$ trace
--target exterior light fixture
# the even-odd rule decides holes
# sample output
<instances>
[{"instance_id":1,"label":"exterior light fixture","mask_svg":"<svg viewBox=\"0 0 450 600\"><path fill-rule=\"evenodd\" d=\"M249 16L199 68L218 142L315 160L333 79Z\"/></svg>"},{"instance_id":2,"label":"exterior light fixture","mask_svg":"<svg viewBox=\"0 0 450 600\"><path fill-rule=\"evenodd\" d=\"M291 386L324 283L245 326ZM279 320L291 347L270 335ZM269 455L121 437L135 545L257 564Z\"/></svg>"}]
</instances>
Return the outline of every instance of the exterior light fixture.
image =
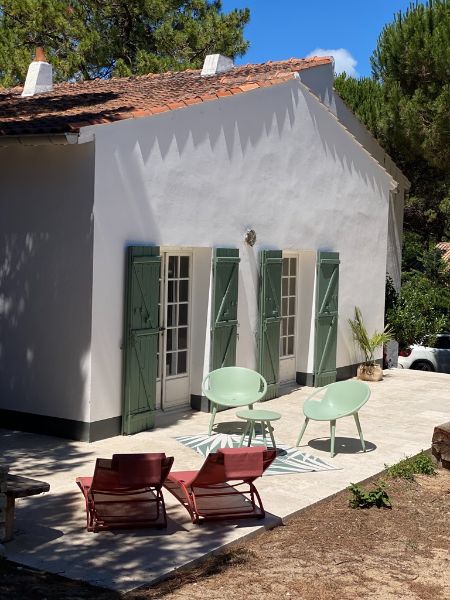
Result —
<instances>
[{"instance_id":1,"label":"exterior light fixture","mask_svg":"<svg viewBox=\"0 0 450 600\"><path fill-rule=\"evenodd\" d=\"M253 246L256 242L256 232L252 229L247 229L246 234L245 232L244 240L248 245Z\"/></svg>"}]
</instances>

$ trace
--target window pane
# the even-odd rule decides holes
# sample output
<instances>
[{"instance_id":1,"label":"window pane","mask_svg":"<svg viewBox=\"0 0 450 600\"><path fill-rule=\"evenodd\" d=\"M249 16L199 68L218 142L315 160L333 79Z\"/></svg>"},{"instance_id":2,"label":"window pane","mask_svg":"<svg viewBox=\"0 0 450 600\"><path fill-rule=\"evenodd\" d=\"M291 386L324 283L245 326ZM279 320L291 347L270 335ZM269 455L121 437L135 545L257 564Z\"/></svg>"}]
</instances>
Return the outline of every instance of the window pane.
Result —
<instances>
[{"instance_id":1,"label":"window pane","mask_svg":"<svg viewBox=\"0 0 450 600\"><path fill-rule=\"evenodd\" d=\"M296 258L291 258L290 261L290 275L296 276Z\"/></svg>"},{"instance_id":2,"label":"window pane","mask_svg":"<svg viewBox=\"0 0 450 600\"><path fill-rule=\"evenodd\" d=\"M437 337L434 346L437 349L449 349L450 347L450 338L444 337Z\"/></svg>"},{"instance_id":3,"label":"window pane","mask_svg":"<svg viewBox=\"0 0 450 600\"><path fill-rule=\"evenodd\" d=\"M295 322L295 318L294 317L290 317L292 318L289 318L288 330L288 334L291 335L295 334L294 333Z\"/></svg>"},{"instance_id":4,"label":"window pane","mask_svg":"<svg viewBox=\"0 0 450 600\"><path fill-rule=\"evenodd\" d=\"M177 311L177 306L175 305L168 305L167 308L167 321L166 326L176 326L177 322L176 323Z\"/></svg>"},{"instance_id":5,"label":"window pane","mask_svg":"<svg viewBox=\"0 0 450 600\"><path fill-rule=\"evenodd\" d=\"M168 278L177 278L178 276L178 257L176 256L169 256L168 265Z\"/></svg>"},{"instance_id":6,"label":"window pane","mask_svg":"<svg viewBox=\"0 0 450 600\"><path fill-rule=\"evenodd\" d=\"M176 375L176 353L167 353L166 356L166 375L168 376L172 375Z\"/></svg>"},{"instance_id":7,"label":"window pane","mask_svg":"<svg viewBox=\"0 0 450 600\"><path fill-rule=\"evenodd\" d=\"M282 335L286 335L287 333L287 318L283 318L282 321Z\"/></svg>"},{"instance_id":8,"label":"window pane","mask_svg":"<svg viewBox=\"0 0 450 600\"><path fill-rule=\"evenodd\" d=\"M283 338L283 356L286 356L287 354L287 338Z\"/></svg>"},{"instance_id":9,"label":"window pane","mask_svg":"<svg viewBox=\"0 0 450 600\"><path fill-rule=\"evenodd\" d=\"M188 331L187 327L183 327L178 329L178 349L187 349L187 343Z\"/></svg>"},{"instance_id":10,"label":"window pane","mask_svg":"<svg viewBox=\"0 0 450 600\"><path fill-rule=\"evenodd\" d=\"M283 262L282 265L283 267L282 272L283 276L285 276L289 274L289 259L287 258L283 258Z\"/></svg>"},{"instance_id":11,"label":"window pane","mask_svg":"<svg viewBox=\"0 0 450 600\"><path fill-rule=\"evenodd\" d=\"M179 301L182 302L187 302L188 300L189 282L188 280L184 280L179 282L180 287L179 290Z\"/></svg>"},{"instance_id":12,"label":"window pane","mask_svg":"<svg viewBox=\"0 0 450 600\"><path fill-rule=\"evenodd\" d=\"M289 299L289 313L291 316L296 314L295 305L295 297L293 297Z\"/></svg>"},{"instance_id":13,"label":"window pane","mask_svg":"<svg viewBox=\"0 0 450 600\"><path fill-rule=\"evenodd\" d=\"M187 325L188 323L188 304L180 304L178 308L178 325Z\"/></svg>"},{"instance_id":14,"label":"window pane","mask_svg":"<svg viewBox=\"0 0 450 600\"><path fill-rule=\"evenodd\" d=\"M294 294L295 296L295 285L296 281L293 277L289 279L289 295L293 296Z\"/></svg>"},{"instance_id":15,"label":"window pane","mask_svg":"<svg viewBox=\"0 0 450 600\"><path fill-rule=\"evenodd\" d=\"M282 316L286 316L288 313L288 300L287 298L283 298L282 301Z\"/></svg>"},{"instance_id":16,"label":"window pane","mask_svg":"<svg viewBox=\"0 0 450 600\"><path fill-rule=\"evenodd\" d=\"M182 373L186 373L187 369L187 352L179 352L178 355L178 374Z\"/></svg>"},{"instance_id":17,"label":"window pane","mask_svg":"<svg viewBox=\"0 0 450 600\"><path fill-rule=\"evenodd\" d=\"M167 340L166 345L167 351L174 350L176 349L176 329L167 329Z\"/></svg>"},{"instance_id":18,"label":"window pane","mask_svg":"<svg viewBox=\"0 0 450 600\"><path fill-rule=\"evenodd\" d=\"M287 338L287 354L289 355L293 355L294 353L294 337L291 336Z\"/></svg>"},{"instance_id":19,"label":"window pane","mask_svg":"<svg viewBox=\"0 0 450 600\"><path fill-rule=\"evenodd\" d=\"M288 294L288 278L282 278L282 296L287 296Z\"/></svg>"},{"instance_id":20,"label":"window pane","mask_svg":"<svg viewBox=\"0 0 450 600\"><path fill-rule=\"evenodd\" d=\"M178 282L176 281L169 281L168 284L168 302L176 302L177 300L177 290Z\"/></svg>"},{"instance_id":21,"label":"window pane","mask_svg":"<svg viewBox=\"0 0 450 600\"><path fill-rule=\"evenodd\" d=\"M182 278L186 278L189 277L189 257L185 256L181 256L183 257L180 257L180 275L178 275Z\"/></svg>"}]
</instances>

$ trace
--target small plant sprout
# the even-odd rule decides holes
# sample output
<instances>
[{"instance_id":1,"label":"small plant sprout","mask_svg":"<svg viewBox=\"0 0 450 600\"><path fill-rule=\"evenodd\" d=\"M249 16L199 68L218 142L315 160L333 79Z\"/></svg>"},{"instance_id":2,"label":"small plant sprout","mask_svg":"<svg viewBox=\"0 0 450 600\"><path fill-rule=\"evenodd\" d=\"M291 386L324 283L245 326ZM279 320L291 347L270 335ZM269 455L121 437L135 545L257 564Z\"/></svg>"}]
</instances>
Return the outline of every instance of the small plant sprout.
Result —
<instances>
[{"instance_id":1,"label":"small plant sprout","mask_svg":"<svg viewBox=\"0 0 450 600\"><path fill-rule=\"evenodd\" d=\"M370 508L374 506L378 508L392 508L391 502L383 481L379 481L373 489L365 490L360 485L352 483L348 489L351 493L349 500L349 506L352 508Z\"/></svg>"},{"instance_id":2,"label":"small plant sprout","mask_svg":"<svg viewBox=\"0 0 450 600\"><path fill-rule=\"evenodd\" d=\"M391 466L386 465L388 477L399 478L411 481L415 481L415 475L420 474L431 476L437 475L431 456L422 450L418 455L412 457L408 457Z\"/></svg>"}]
</instances>

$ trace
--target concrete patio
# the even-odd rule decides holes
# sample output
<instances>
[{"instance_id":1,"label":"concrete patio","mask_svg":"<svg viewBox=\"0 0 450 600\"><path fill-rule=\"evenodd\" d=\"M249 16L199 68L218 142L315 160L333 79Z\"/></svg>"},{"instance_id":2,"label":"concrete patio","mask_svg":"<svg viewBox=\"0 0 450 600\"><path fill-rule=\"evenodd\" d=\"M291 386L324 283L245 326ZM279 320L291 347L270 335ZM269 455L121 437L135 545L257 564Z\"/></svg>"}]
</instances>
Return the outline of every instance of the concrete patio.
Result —
<instances>
[{"instance_id":1,"label":"concrete patio","mask_svg":"<svg viewBox=\"0 0 450 600\"><path fill-rule=\"evenodd\" d=\"M192 525L186 511L166 492L169 522L167 531L142 530L117 533L105 532L94 534L85 532L84 501L74 482L78 475L92 475L96 457L110 457L113 453L162 451L175 458L174 470L196 469L203 463L203 457L175 441L175 436L206 433L209 414L190 412L159 416L155 430L128 437L118 437L90 444L0 429L0 454L10 465L10 472L48 481L51 487L49 494L17 501L15 539L5 545L8 559L28 566L118 590L126 591L162 578L172 571L237 541L274 526L299 513L302 509L382 470L385 464L393 464L406 455L411 455L430 447L434 425L450 420L450 375L393 369L386 372L383 382L371 384L372 397L359 413L368 451L362 454L353 418L343 419L337 422L336 443L337 457L329 459L328 423L311 422L302 441L302 449L338 468L332 471L262 477L257 484L268 514L265 521L242 521L235 525L231 523ZM282 413L282 419L274 424L276 441L294 446L302 420L300 407L312 388L302 388L265 403L264 407ZM216 422L220 431L222 423L238 423L233 410L218 413Z\"/></svg>"}]
</instances>

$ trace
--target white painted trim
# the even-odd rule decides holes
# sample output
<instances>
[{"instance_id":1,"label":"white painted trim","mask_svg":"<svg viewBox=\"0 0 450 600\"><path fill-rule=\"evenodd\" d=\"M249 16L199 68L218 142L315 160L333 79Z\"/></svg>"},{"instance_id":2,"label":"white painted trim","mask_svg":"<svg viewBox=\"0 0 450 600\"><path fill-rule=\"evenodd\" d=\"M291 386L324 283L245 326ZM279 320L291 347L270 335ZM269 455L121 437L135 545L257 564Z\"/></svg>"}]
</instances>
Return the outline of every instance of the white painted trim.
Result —
<instances>
[{"instance_id":1,"label":"white painted trim","mask_svg":"<svg viewBox=\"0 0 450 600\"><path fill-rule=\"evenodd\" d=\"M157 402L162 411L170 410L181 407L165 406L166 402L167 386L170 382L183 379L187 380L188 395L191 385L191 368L192 362L191 358L192 350L192 307L193 289L194 255L193 250L179 247L161 246L160 250L162 269L162 276L161 280L162 292L162 303L161 310L164 320L164 329L163 344L160 343L160 359L159 363L160 371L157 382L160 392ZM187 358L186 373L171 375L165 375L165 361L167 353L167 334L168 328L166 320L166 314L168 303L168 299L167 295L168 291L168 260L170 256L185 256L189 257L188 292L188 317ZM189 397L187 397L185 404L189 404ZM179 282L179 272L177 279Z\"/></svg>"}]
</instances>

